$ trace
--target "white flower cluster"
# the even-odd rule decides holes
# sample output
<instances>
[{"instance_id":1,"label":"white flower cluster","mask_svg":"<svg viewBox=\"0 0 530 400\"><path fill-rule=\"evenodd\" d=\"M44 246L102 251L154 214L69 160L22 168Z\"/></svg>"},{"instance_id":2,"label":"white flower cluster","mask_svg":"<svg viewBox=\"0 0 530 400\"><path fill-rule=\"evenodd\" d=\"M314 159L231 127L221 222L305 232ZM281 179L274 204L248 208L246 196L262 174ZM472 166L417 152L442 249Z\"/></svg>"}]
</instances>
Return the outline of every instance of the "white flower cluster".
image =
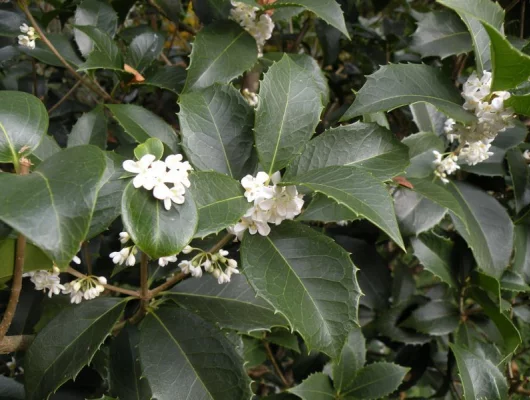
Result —
<instances>
[{"instance_id":1,"label":"white flower cluster","mask_svg":"<svg viewBox=\"0 0 530 400\"><path fill-rule=\"evenodd\" d=\"M249 34L253 36L257 43L259 58L263 55L262 51L265 43L272 35L274 28L274 24L270 16L265 13L258 15L259 8L238 1L230 0L233 7L231 11L231 18L242 26Z\"/></svg>"},{"instance_id":2,"label":"white flower cluster","mask_svg":"<svg viewBox=\"0 0 530 400\"><path fill-rule=\"evenodd\" d=\"M39 37L36 33L34 28L33 27L29 27L27 24L23 23L20 27L20 31L26 35L19 35L18 37L19 45L26 47L30 49L34 49L35 47L35 40Z\"/></svg>"},{"instance_id":3,"label":"white flower cluster","mask_svg":"<svg viewBox=\"0 0 530 400\"><path fill-rule=\"evenodd\" d=\"M88 277L80 278L65 284L62 293L65 294L70 294L71 303L79 304L83 300L90 300L95 298L99 296L105 289L104 287L107 283L107 279L102 276L97 277L95 276L86 276Z\"/></svg>"},{"instance_id":4,"label":"white flower cluster","mask_svg":"<svg viewBox=\"0 0 530 400\"><path fill-rule=\"evenodd\" d=\"M53 294L57 295L61 293L66 288L61 284L59 275L61 270L55 266L53 266L52 271L45 270L41 270L24 273L22 277L29 277L31 281L35 286L35 290L42 291L45 293L48 292L48 297L52 297Z\"/></svg>"},{"instance_id":5,"label":"white flower cluster","mask_svg":"<svg viewBox=\"0 0 530 400\"><path fill-rule=\"evenodd\" d=\"M245 176L241 181L242 186L246 189L245 196L249 202L253 202L253 206L249 208L239 223L228 229L230 233L235 234L240 241L247 228L252 235L258 233L263 236L267 236L270 232L269 222L279 226L283 220L287 219L291 220L296 216L300 214L304 203L303 195L299 194L295 186L277 186L281 179L279 171L270 176L264 172L260 172L254 177L250 175ZM271 180L274 185L268 185Z\"/></svg>"},{"instance_id":6,"label":"white flower cluster","mask_svg":"<svg viewBox=\"0 0 530 400\"><path fill-rule=\"evenodd\" d=\"M163 201L166 210L170 210L172 203L181 204L185 203L185 196L186 188L190 188L190 182L188 178L189 171L193 170L192 166L186 161L182 161L183 157L179 154L167 156L164 162L160 160L155 161L156 157L150 154L146 154L139 161L127 160L123 162L123 168L127 171L136 174L133 180L133 184L135 188L143 187L144 189L153 190L153 196L158 199ZM168 184L172 185L171 188Z\"/></svg>"},{"instance_id":7,"label":"white flower cluster","mask_svg":"<svg viewBox=\"0 0 530 400\"><path fill-rule=\"evenodd\" d=\"M455 172L459 167L455 161L465 162L469 165L475 165L488 159L493 153L489 151L492 142L499 133L512 126L514 115L513 110L505 107L504 102L510 98L510 93L505 91L491 92L492 74L486 70L480 79L474 72L463 86L462 96L466 99L463 107L467 110L474 112L477 117L477 121L469 125L464 125L456 122L452 119L446 120L444 130L451 144L455 140L459 140L459 145L456 150L444 156L435 151L435 159L434 163L436 167L435 174L441 178L443 182L448 183L447 176Z\"/></svg>"},{"instance_id":8,"label":"white flower cluster","mask_svg":"<svg viewBox=\"0 0 530 400\"><path fill-rule=\"evenodd\" d=\"M204 271L213 275L217 279L219 284L227 283L230 282L231 276L233 274L239 274L238 265L236 260L227 258L229 252L225 250L221 249L216 253L212 254L190 246L186 246L182 251L184 254L188 254L194 251L200 252L190 260L181 261L179 264L181 271L186 274L190 274L194 277L198 278L202 276L203 272L202 267L204 267Z\"/></svg>"}]
</instances>

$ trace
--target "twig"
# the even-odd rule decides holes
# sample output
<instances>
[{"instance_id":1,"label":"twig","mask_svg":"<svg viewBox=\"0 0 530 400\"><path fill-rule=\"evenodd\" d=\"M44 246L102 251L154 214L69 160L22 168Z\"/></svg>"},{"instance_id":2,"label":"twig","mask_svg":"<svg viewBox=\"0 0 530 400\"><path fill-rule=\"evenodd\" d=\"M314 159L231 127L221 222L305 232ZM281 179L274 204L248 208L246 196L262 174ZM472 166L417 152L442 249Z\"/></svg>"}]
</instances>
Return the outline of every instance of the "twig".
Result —
<instances>
[{"instance_id":1,"label":"twig","mask_svg":"<svg viewBox=\"0 0 530 400\"><path fill-rule=\"evenodd\" d=\"M82 82L81 81L77 81L67 93L56 103L48 110L48 114L50 114L56 109L73 94L76 89L80 86Z\"/></svg>"},{"instance_id":2,"label":"twig","mask_svg":"<svg viewBox=\"0 0 530 400\"><path fill-rule=\"evenodd\" d=\"M16 253L11 292L8 304L1 323L0 324L0 343L6 335L14 317L19 299L22 285L22 279L25 255L26 237L19 233L16 244ZM16 172L20 175L28 175L30 170L31 163L27 158L22 158L19 162L20 169Z\"/></svg>"},{"instance_id":3,"label":"twig","mask_svg":"<svg viewBox=\"0 0 530 400\"><path fill-rule=\"evenodd\" d=\"M160 55L161 59L163 60L165 64L169 66L173 65L166 55L162 52Z\"/></svg>"},{"instance_id":4,"label":"twig","mask_svg":"<svg viewBox=\"0 0 530 400\"><path fill-rule=\"evenodd\" d=\"M125 289L112 285L106 284L102 286L106 289L119 293L135 297L140 298L141 296L139 292ZM86 278L87 276L78 271L71 267L68 267L66 271L68 273L78 278Z\"/></svg>"},{"instance_id":5,"label":"twig","mask_svg":"<svg viewBox=\"0 0 530 400\"><path fill-rule=\"evenodd\" d=\"M15 335L11 336L5 336L1 342L0 340L0 354L8 354L13 352L26 350L31 344L35 337L34 335Z\"/></svg>"},{"instance_id":6,"label":"twig","mask_svg":"<svg viewBox=\"0 0 530 400\"><path fill-rule=\"evenodd\" d=\"M290 51L293 52L297 52L300 45L303 39L309 30L311 25L312 19L311 17L308 17L305 21L300 31L292 45L291 44Z\"/></svg>"},{"instance_id":7,"label":"twig","mask_svg":"<svg viewBox=\"0 0 530 400\"><path fill-rule=\"evenodd\" d=\"M221 249L227 244L231 242L234 238L235 236L232 234L227 234L217 242L212 248L207 251L210 253L215 253L219 251Z\"/></svg>"},{"instance_id":8,"label":"twig","mask_svg":"<svg viewBox=\"0 0 530 400\"><path fill-rule=\"evenodd\" d=\"M269 343L265 340L264 339L263 343L266 350L268 356L277 374L281 380L285 388L289 387L289 384L286 379L284 375L271 350Z\"/></svg>"}]
</instances>

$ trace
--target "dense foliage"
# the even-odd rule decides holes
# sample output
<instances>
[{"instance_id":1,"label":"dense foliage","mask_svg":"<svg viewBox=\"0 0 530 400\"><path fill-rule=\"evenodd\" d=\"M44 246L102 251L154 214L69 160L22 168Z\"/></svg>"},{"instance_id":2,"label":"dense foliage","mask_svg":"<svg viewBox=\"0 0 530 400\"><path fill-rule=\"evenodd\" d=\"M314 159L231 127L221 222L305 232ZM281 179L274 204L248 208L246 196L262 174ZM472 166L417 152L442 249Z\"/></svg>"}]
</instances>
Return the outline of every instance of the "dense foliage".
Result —
<instances>
[{"instance_id":1,"label":"dense foliage","mask_svg":"<svg viewBox=\"0 0 530 400\"><path fill-rule=\"evenodd\" d=\"M456 0L150 0L144 3L131 0L0 1L0 294L3 307L0 337L0 399L280 400L371 399L514 399L530 397L530 145L525 143L530 112L530 61L526 1Z\"/></svg>"}]
</instances>

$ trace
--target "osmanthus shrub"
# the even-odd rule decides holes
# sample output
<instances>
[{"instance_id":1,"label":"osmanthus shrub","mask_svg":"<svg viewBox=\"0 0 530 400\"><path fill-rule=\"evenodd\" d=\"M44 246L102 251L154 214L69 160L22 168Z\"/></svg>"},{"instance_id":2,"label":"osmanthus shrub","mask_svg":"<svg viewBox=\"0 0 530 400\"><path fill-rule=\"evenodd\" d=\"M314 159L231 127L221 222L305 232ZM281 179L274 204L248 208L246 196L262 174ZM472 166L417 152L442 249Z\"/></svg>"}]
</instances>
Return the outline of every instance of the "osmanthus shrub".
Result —
<instances>
[{"instance_id":1,"label":"osmanthus shrub","mask_svg":"<svg viewBox=\"0 0 530 400\"><path fill-rule=\"evenodd\" d=\"M71 398L184 400L440 398L445 399L514 399L529 396L530 248L530 148L525 142L530 106L530 59L526 38L524 1L503 6L489 0L441 0L428 6L425 1L265 0L44 1L0 3L0 276L3 313L0 336L0 398L37 400Z\"/></svg>"}]
</instances>

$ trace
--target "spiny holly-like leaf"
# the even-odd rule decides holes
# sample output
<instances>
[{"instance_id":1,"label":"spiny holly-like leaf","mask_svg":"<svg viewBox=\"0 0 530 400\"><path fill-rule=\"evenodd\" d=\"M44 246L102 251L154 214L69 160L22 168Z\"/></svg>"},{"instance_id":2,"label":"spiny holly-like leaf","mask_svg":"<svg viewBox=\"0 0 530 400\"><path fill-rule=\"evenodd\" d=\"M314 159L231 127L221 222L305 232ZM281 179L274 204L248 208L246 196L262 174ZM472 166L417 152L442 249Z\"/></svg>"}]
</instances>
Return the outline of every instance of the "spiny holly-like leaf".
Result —
<instances>
[{"instance_id":1,"label":"spiny holly-like leaf","mask_svg":"<svg viewBox=\"0 0 530 400\"><path fill-rule=\"evenodd\" d=\"M90 144L94 145L104 150L106 148L107 136L107 120L102 107L98 107L93 110L82 115L77 121L68 137L68 147Z\"/></svg>"},{"instance_id":2,"label":"spiny holly-like leaf","mask_svg":"<svg viewBox=\"0 0 530 400\"><path fill-rule=\"evenodd\" d=\"M452 261L451 258L451 254L454 243L447 239L445 239L433 233L424 233L415 238L411 238L411 242L415 256L419 259L424 268L438 277L444 282L453 287L457 287L456 283L451 270Z\"/></svg>"},{"instance_id":3,"label":"spiny holly-like leaf","mask_svg":"<svg viewBox=\"0 0 530 400\"><path fill-rule=\"evenodd\" d=\"M513 224L505 209L491 196L482 190L462 182L455 184L448 184L447 187L458 201L464 211L465 218L461 219L451 213L457 230L466 241L473 252L479 268L487 274L499 279L504 270L508 266L513 244Z\"/></svg>"},{"instance_id":4,"label":"spiny holly-like leaf","mask_svg":"<svg viewBox=\"0 0 530 400\"><path fill-rule=\"evenodd\" d=\"M474 18L468 14L462 14L461 12L460 17L466 25L471 35L474 49L474 56L477 70L480 75L484 70L491 71L491 52L490 47L491 45L489 36L483 25L478 19Z\"/></svg>"},{"instance_id":5,"label":"spiny holly-like leaf","mask_svg":"<svg viewBox=\"0 0 530 400\"><path fill-rule=\"evenodd\" d=\"M472 42L466 27L458 17L454 13L447 11L436 11L427 14L423 19L418 22L418 26L412 37L412 41L411 50L420 53L422 57L437 56L443 58L450 56L469 52L472 48Z\"/></svg>"},{"instance_id":6,"label":"spiny holly-like leaf","mask_svg":"<svg viewBox=\"0 0 530 400\"><path fill-rule=\"evenodd\" d=\"M105 106L110 110L114 117L129 135L135 139L139 143L143 143L152 136L159 139L168 146L171 151L176 152L178 148L178 139L176 134L170 125L166 123L163 119L150 111L142 107L130 104L118 104L108 105Z\"/></svg>"},{"instance_id":7,"label":"spiny holly-like leaf","mask_svg":"<svg viewBox=\"0 0 530 400\"><path fill-rule=\"evenodd\" d=\"M0 186L3 198L3 203L0 209L0 219L24 235L41 249L61 267L67 266L78 251L80 244L86 237L106 165L105 154L94 145L78 146L58 152L40 164L34 172L29 175L0 174Z\"/></svg>"},{"instance_id":8,"label":"spiny holly-like leaf","mask_svg":"<svg viewBox=\"0 0 530 400\"><path fill-rule=\"evenodd\" d=\"M145 76L145 80L138 84L157 87L171 91L176 94L179 94L184 86L186 78L186 70L181 66L170 66L164 65L152 71L153 67L149 69Z\"/></svg>"},{"instance_id":9,"label":"spiny holly-like leaf","mask_svg":"<svg viewBox=\"0 0 530 400\"><path fill-rule=\"evenodd\" d=\"M135 37L130 43L126 59L128 65L129 65L141 73L155 61L163 50L164 38L161 34L152 32L145 32Z\"/></svg>"},{"instance_id":10,"label":"spiny holly-like leaf","mask_svg":"<svg viewBox=\"0 0 530 400\"><path fill-rule=\"evenodd\" d=\"M432 301L414 310L410 316L400 326L414 329L420 332L436 336L441 336L446 335L455 331L459 324L460 318L460 314L458 308L453 304L447 301Z\"/></svg>"},{"instance_id":11,"label":"spiny holly-like leaf","mask_svg":"<svg viewBox=\"0 0 530 400\"><path fill-rule=\"evenodd\" d=\"M468 0L464 1L454 0L437 0L437 2L447 7L452 9L461 15L468 15L482 21L486 22L498 30L502 30L504 19L504 11L500 5L497 2L489 0Z\"/></svg>"},{"instance_id":12,"label":"spiny holly-like leaf","mask_svg":"<svg viewBox=\"0 0 530 400\"><path fill-rule=\"evenodd\" d=\"M336 399L333 388L328 375L321 373L314 373L307 378L300 384L288 390L303 400L331 400Z\"/></svg>"},{"instance_id":13,"label":"spiny holly-like leaf","mask_svg":"<svg viewBox=\"0 0 530 400\"><path fill-rule=\"evenodd\" d=\"M189 190L185 192L185 203L180 205L173 203L169 211L164 208L163 201L156 199L151 192L141 187L136 189L130 181L123 193L121 205L122 220L125 228L138 248L148 255L152 259L173 255L178 253L190 242L194 235L197 227L198 219L197 209Z\"/></svg>"},{"instance_id":14,"label":"spiny holly-like leaf","mask_svg":"<svg viewBox=\"0 0 530 400\"><path fill-rule=\"evenodd\" d=\"M117 14L111 6L104 2L96 0L84 0L76 9L74 20L75 24L84 26L89 25L97 28L113 37L117 28ZM94 43L91 38L81 31L77 29L74 30L76 42L82 55L86 57L89 55L94 48Z\"/></svg>"},{"instance_id":15,"label":"spiny holly-like leaf","mask_svg":"<svg viewBox=\"0 0 530 400\"><path fill-rule=\"evenodd\" d=\"M459 93L446 76L438 69L423 64L397 64L382 67L373 74L368 76L365 84L357 94L355 101L342 118L343 121L365 114L391 110L406 105L422 102L430 103L445 114L458 121L465 122L472 122L476 118L462 108L463 101Z\"/></svg>"},{"instance_id":16,"label":"spiny holly-like leaf","mask_svg":"<svg viewBox=\"0 0 530 400\"><path fill-rule=\"evenodd\" d=\"M0 284L8 281L11 277L13 273L15 262L15 256L16 240L8 238L0 240L0 260L3 260L0 264ZM37 247L30 243L26 243L23 271L28 272L38 270L42 270L51 269L54 263Z\"/></svg>"},{"instance_id":17,"label":"spiny holly-like leaf","mask_svg":"<svg viewBox=\"0 0 530 400\"><path fill-rule=\"evenodd\" d=\"M26 400L38 400L47 399L59 387L70 379L75 378L81 369L88 364L113 327L120 317L125 306L127 300L107 297L83 302L79 305L72 305L61 312L39 332L25 356L25 378Z\"/></svg>"},{"instance_id":18,"label":"spiny holly-like leaf","mask_svg":"<svg viewBox=\"0 0 530 400\"><path fill-rule=\"evenodd\" d=\"M85 63L79 66L79 70L82 71L94 69L106 69L122 71L124 66L123 57L116 43L112 39L107 32L101 30L93 26L85 26L75 25L75 28L90 37L94 44L94 48L90 53Z\"/></svg>"},{"instance_id":19,"label":"spiny holly-like leaf","mask_svg":"<svg viewBox=\"0 0 530 400\"><path fill-rule=\"evenodd\" d=\"M252 67L257 60L258 51L254 38L236 23L232 21L220 21L201 30L196 36L191 55L187 78L184 91L195 89L205 88L215 83L227 83Z\"/></svg>"},{"instance_id":20,"label":"spiny holly-like leaf","mask_svg":"<svg viewBox=\"0 0 530 400\"><path fill-rule=\"evenodd\" d=\"M514 251L513 268L514 272L518 273L524 276L526 282L530 282L530 228L526 225L516 225L515 228Z\"/></svg>"},{"instance_id":21,"label":"spiny holly-like leaf","mask_svg":"<svg viewBox=\"0 0 530 400\"><path fill-rule=\"evenodd\" d=\"M364 366L366 359L366 346L365 339L360 328L356 328L351 331L341 352L340 357L333 365L332 373L334 386L337 392L342 393L350 389L357 372Z\"/></svg>"},{"instance_id":22,"label":"spiny holly-like leaf","mask_svg":"<svg viewBox=\"0 0 530 400\"><path fill-rule=\"evenodd\" d=\"M274 309L266 302L258 297L243 275L232 275L230 284L220 286L215 278L209 276L204 279L189 279L178 285L173 292L167 295L177 303L203 318L224 328L231 329L241 332L247 332L269 330L274 327L282 326L287 328L288 322L280 313L274 313Z\"/></svg>"},{"instance_id":23,"label":"spiny holly-like leaf","mask_svg":"<svg viewBox=\"0 0 530 400\"><path fill-rule=\"evenodd\" d=\"M408 164L408 147L400 143L391 132L375 123L367 124L358 122L353 124L341 126L327 131L312 140L302 149L302 153L291 162L286 172L286 177L299 175L314 169L337 165L343 165L354 166L371 173L376 179L387 180L404 171Z\"/></svg>"},{"instance_id":24,"label":"spiny holly-like leaf","mask_svg":"<svg viewBox=\"0 0 530 400\"><path fill-rule=\"evenodd\" d=\"M269 175L285 167L294 156L298 154L303 146L312 136L319 121L319 117L322 107L320 89L308 71L300 67L287 54L280 61L271 66L264 76L260 89L260 101L257 109L254 127L256 146L261 165Z\"/></svg>"},{"instance_id":25,"label":"spiny holly-like leaf","mask_svg":"<svg viewBox=\"0 0 530 400\"><path fill-rule=\"evenodd\" d=\"M312 170L305 174L293 178L281 184L303 186L327 196L359 215L364 217L386 232L400 247L405 248L399 231L391 197L383 184L370 174L355 167L336 166Z\"/></svg>"},{"instance_id":26,"label":"spiny holly-like leaf","mask_svg":"<svg viewBox=\"0 0 530 400\"><path fill-rule=\"evenodd\" d=\"M254 121L254 114L253 110L234 87L226 85L215 85L200 91L193 91L182 94L179 99L180 110L179 117L183 141L182 145L191 163L199 170L214 170L238 179L252 171L255 166L255 158L253 150L253 138L252 129Z\"/></svg>"},{"instance_id":27,"label":"spiny holly-like leaf","mask_svg":"<svg viewBox=\"0 0 530 400\"><path fill-rule=\"evenodd\" d=\"M259 296L263 298L287 318L291 326L301 334L310 349L317 349L333 357L337 357L340 352L348 334L357 322L357 310L360 292L355 275L356 269L345 250L336 244L329 238L315 231L311 228L291 221L284 221L281 225L273 228L269 236L251 235L247 233L243 238L241 259L244 273Z\"/></svg>"},{"instance_id":28,"label":"spiny holly-like leaf","mask_svg":"<svg viewBox=\"0 0 530 400\"><path fill-rule=\"evenodd\" d=\"M140 360L143 371L142 375L147 379L151 388L153 397L159 400L179 400L194 399L217 400L248 400L251 396L249 379L243 367L243 362L232 345L222 332L197 316L174 305L164 306L149 314L140 325L140 341L139 346ZM180 379L173 379L176 375Z\"/></svg>"},{"instance_id":29,"label":"spiny holly-like leaf","mask_svg":"<svg viewBox=\"0 0 530 400\"><path fill-rule=\"evenodd\" d=\"M195 237L203 237L213 233L217 233L229 226L236 224L247 210L252 206L243 195L243 190L241 184L228 176L215 172L198 171L193 173L190 179L192 185L190 188L198 210L199 220Z\"/></svg>"},{"instance_id":30,"label":"spiny holly-like leaf","mask_svg":"<svg viewBox=\"0 0 530 400\"><path fill-rule=\"evenodd\" d=\"M26 93L17 91L0 91L0 162L5 163L14 163L17 169L19 158L27 155L34 151L39 145L48 128L48 115L46 109L41 101L36 97Z\"/></svg>"},{"instance_id":31,"label":"spiny holly-like leaf","mask_svg":"<svg viewBox=\"0 0 530 400\"><path fill-rule=\"evenodd\" d=\"M490 400L503 400L508 399L508 385L502 372L489 360L481 356L476 355L470 351L454 344L449 344L455 356L464 391L464 395L466 399L480 399L484 398Z\"/></svg>"}]
</instances>

